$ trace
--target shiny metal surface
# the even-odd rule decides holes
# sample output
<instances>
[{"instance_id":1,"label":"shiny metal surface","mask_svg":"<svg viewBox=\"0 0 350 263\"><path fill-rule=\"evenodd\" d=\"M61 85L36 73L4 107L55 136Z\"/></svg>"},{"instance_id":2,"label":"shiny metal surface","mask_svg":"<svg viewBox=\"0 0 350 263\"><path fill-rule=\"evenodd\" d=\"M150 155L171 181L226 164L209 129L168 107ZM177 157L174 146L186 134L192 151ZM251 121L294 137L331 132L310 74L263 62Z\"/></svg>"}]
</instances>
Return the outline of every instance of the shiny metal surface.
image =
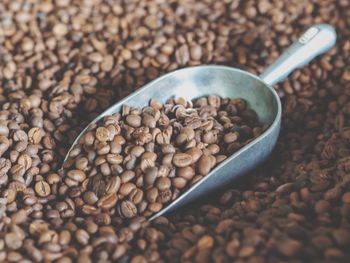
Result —
<instances>
[{"instance_id":1,"label":"shiny metal surface","mask_svg":"<svg viewBox=\"0 0 350 263\"><path fill-rule=\"evenodd\" d=\"M278 82L286 78L294 69L302 67L314 58L319 55L325 52L329 49L335 44L336 40L336 33L333 27L327 24L318 24L311 27L303 34L272 64L268 67L260 77L269 85L273 85Z\"/></svg>"},{"instance_id":2,"label":"shiny metal surface","mask_svg":"<svg viewBox=\"0 0 350 263\"><path fill-rule=\"evenodd\" d=\"M281 122L281 105L278 95L271 86L279 81L294 69L305 64L318 55L324 52L334 45L336 36L334 29L328 25L320 24L312 27L311 31L307 32L289 49L259 77L239 69L215 65L191 67L174 71L155 80L120 101L108 109L90 123L95 123L105 116L119 112L123 104L136 107L142 107L148 105L150 99L155 98L163 102L172 97L183 97L190 100L206 95L215 94L222 97L239 98L245 99L249 107L256 111L261 122L271 126L259 137L232 155L214 169L204 178L185 192L177 199L154 216L150 220L176 209L201 197L208 196L211 192L228 184L238 176L247 172L266 159L273 149L276 143L279 134ZM72 145L71 150L80 137L88 127L86 127ZM290 56L295 57L291 61Z\"/></svg>"}]
</instances>

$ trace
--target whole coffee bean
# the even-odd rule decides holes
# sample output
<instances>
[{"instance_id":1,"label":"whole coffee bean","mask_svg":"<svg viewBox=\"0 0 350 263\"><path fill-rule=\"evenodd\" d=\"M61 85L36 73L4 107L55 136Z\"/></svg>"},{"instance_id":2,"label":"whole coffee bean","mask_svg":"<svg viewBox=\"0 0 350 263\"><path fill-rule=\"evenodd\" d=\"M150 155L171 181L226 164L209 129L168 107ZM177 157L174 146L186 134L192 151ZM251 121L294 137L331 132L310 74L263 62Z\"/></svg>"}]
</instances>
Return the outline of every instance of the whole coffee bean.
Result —
<instances>
[{"instance_id":1,"label":"whole coffee bean","mask_svg":"<svg viewBox=\"0 0 350 263\"><path fill-rule=\"evenodd\" d=\"M75 162L75 166L78 170L85 171L87 169L89 162L87 158L85 157L80 157L82 158L78 158Z\"/></svg>"},{"instance_id":2,"label":"whole coffee bean","mask_svg":"<svg viewBox=\"0 0 350 263\"><path fill-rule=\"evenodd\" d=\"M28 138L30 143L36 144L40 143L41 140L45 134L45 132L40 128L39 127L35 127L35 128L30 129L28 133Z\"/></svg>"},{"instance_id":3,"label":"whole coffee bean","mask_svg":"<svg viewBox=\"0 0 350 263\"><path fill-rule=\"evenodd\" d=\"M150 188L149 188L146 193L146 197L147 199L150 203L154 203L155 202L157 198L159 193L158 188L154 187Z\"/></svg>"},{"instance_id":4,"label":"whole coffee bean","mask_svg":"<svg viewBox=\"0 0 350 263\"><path fill-rule=\"evenodd\" d=\"M135 205L130 201L125 200L127 201L121 201L120 207L121 215L127 218L131 218L135 216L137 212L137 209Z\"/></svg>"},{"instance_id":5,"label":"whole coffee bean","mask_svg":"<svg viewBox=\"0 0 350 263\"><path fill-rule=\"evenodd\" d=\"M143 195L144 195L142 190L140 189L135 189L133 190L132 190L128 197L130 201L136 205L140 203L143 199Z\"/></svg>"},{"instance_id":6,"label":"whole coffee bean","mask_svg":"<svg viewBox=\"0 0 350 263\"><path fill-rule=\"evenodd\" d=\"M88 192L85 192L83 196L84 202L85 202L90 205L93 205L94 204L99 200L97 196L94 192L90 191L86 191Z\"/></svg>"},{"instance_id":7,"label":"whole coffee bean","mask_svg":"<svg viewBox=\"0 0 350 263\"><path fill-rule=\"evenodd\" d=\"M147 170L145 176L144 182L145 180L146 185L153 185L155 181L158 176L158 168L156 167L152 167L148 169Z\"/></svg>"},{"instance_id":8,"label":"whole coffee bean","mask_svg":"<svg viewBox=\"0 0 350 263\"><path fill-rule=\"evenodd\" d=\"M230 143L235 142L238 138L239 134L236 132L231 132L224 135L224 142L226 143Z\"/></svg>"},{"instance_id":9,"label":"whole coffee bean","mask_svg":"<svg viewBox=\"0 0 350 263\"><path fill-rule=\"evenodd\" d=\"M67 172L68 177L78 182L83 182L81 181L85 180L86 176L84 172L80 170L76 170L78 169L74 170L71 170Z\"/></svg>"},{"instance_id":10,"label":"whole coffee bean","mask_svg":"<svg viewBox=\"0 0 350 263\"><path fill-rule=\"evenodd\" d=\"M173 184L175 188L180 189L184 188L186 186L187 180L181 177L177 177L172 179L172 184Z\"/></svg>"},{"instance_id":11,"label":"whole coffee bean","mask_svg":"<svg viewBox=\"0 0 350 263\"><path fill-rule=\"evenodd\" d=\"M163 207L161 203L159 202L153 202L155 203L150 203L148 206L148 210L152 212L152 213L156 213L160 211L162 208Z\"/></svg>"},{"instance_id":12,"label":"whole coffee bean","mask_svg":"<svg viewBox=\"0 0 350 263\"><path fill-rule=\"evenodd\" d=\"M126 117L126 123L132 127L136 127L135 128L140 126L141 124L141 120L142 120L140 116L139 115L131 114Z\"/></svg>"},{"instance_id":13,"label":"whole coffee bean","mask_svg":"<svg viewBox=\"0 0 350 263\"><path fill-rule=\"evenodd\" d=\"M198 164L198 170L200 174L205 175L209 173L212 167L212 161L210 156L204 155L199 159Z\"/></svg>"},{"instance_id":14,"label":"whole coffee bean","mask_svg":"<svg viewBox=\"0 0 350 263\"><path fill-rule=\"evenodd\" d=\"M173 156L173 164L178 167L185 167L191 164L192 160L192 156L188 154L184 153L178 153Z\"/></svg>"},{"instance_id":15,"label":"whole coffee bean","mask_svg":"<svg viewBox=\"0 0 350 263\"><path fill-rule=\"evenodd\" d=\"M186 152L186 153L190 155L191 155L192 159L191 165L192 164L193 164L197 162L202 155L202 150L199 149L195 147L194 147L190 149Z\"/></svg>"},{"instance_id":16,"label":"whole coffee bean","mask_svg":"<svg viewBox=\"0 0 350 263\"><path fill-rule=\"evenodd\" d=\"M36 182L35 186L35 190L36 194L37 194L41 197L48 197L46 196L50 195L51 190L49 184L45 181L41 180L37 182Z\"/></svg>"},{"instance_id":17,"label":"whole coffee bean","mask_svg":"<svg viewBox=\"0 0 350 263\"><path fill-rule=\"evenodd\" d=\"M115 192L111 194L107 195L103 197L99 200L97 205L103 209L106 210L108 210L115 206L117 202L118 198Z\"/></svg>"},{"instance_id":18,"label":"whole coffee bean","mask_svg":"<svg viewBox=\"0 0 350 263\"><path fill-rule=\"evenodd\" d=\"M179 168L178 171L178 175L183 178L187 180L191 180L194 176L195 174L195 170L190 166L186 166L188 167Z\"/></svg>"},{"instance_id":19,"label":"whole coffee bean","mask_svg":"<svg viewBox=\"0 0 350 263\"><path fill-rule=\"evenodd\" d=\"M164 191L170 188L171 184L171 180L169 178L165 177L161 177L159 178L158 178L156 182L156 186L160 191Z\"/></svg>"},{"instance_id":20,"label":"whole coffee bean","mask_svg":"<svg viewBox=\"0 0 350 263\"><path fill-rule=\"evenodd\" d=\"M204 134L202 139L204 143L212 144L217 142L218 138L217 137L217 132L213 131L209 131L205 133Z\"/></svg>"},{"instance_id":21,"label":"whole coffee bean","mask_svg":"<svg viewBox=\"0 0 350 263\"><path fill-rule=\"evenodd\" d=\"M108 194L117 193L120 187L121 183L120 177L116 176L113 176L108 182L106 186L106 193Z\"/></svg>"},{"instance_id":22,"label":"whole coffee bean","mask_svg":"<svg viewBox=\"0 0 350 263\"><path fill-rule=\"evenodd\" d=\"M60 232L59 237L59 241L60 245L64 246L69 244L71 240L71 234L68 230L64 230Z\"/></svg>"},{"instance_id":23,"label":"whole coffee bean","mask_svg":"<svg viewBox=\"0 0 350 263\"><path fill-rule=\"evenodd\" d=\"M84 229L78 229L75 234L75 237L78 243L85 246L86 245L88 244L90 236L89 235Z\"/></svg>"},{"instance_id":24,"label":"whole coffee bean","mask_svg":"<svg viewBox=\"0 0 350 263\"><path fill-rule=\"evenodd\" d=\"M12 232L6 234L4 239L7 247L12 250L16 250L20 248L22 245L22 241L21 237L17 234Z\"/></svg>"}]
</instances>

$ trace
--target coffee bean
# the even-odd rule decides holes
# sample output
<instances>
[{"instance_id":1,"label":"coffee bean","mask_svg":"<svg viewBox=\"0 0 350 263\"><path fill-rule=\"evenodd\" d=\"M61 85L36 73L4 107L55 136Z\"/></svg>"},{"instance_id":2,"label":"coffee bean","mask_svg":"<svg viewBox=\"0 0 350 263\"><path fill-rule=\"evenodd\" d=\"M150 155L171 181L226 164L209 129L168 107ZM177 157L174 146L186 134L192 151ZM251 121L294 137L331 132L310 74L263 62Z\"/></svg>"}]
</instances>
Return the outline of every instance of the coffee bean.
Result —
<instances>
[{"instance_id":1,"label":"coffee bean","mask_svg":"<svg viewBox=\"0 0 350 263\"><path fill-rule=\"evenodd\" d=\"M137 209L135 205L130 201L122 201L120 205L121 215L127 218L131 218L135 216L137 212Z\"/></svg>"},{"instance_id":2,"label":"coffee bean","mask_svg":"<svg viewBox=\"0 0 350 263\"><path fill-rule=\"evenodd\" d=\"M35 190L36 194L37 194L41 197L45 197L49 195L51 191L50 187L48 183L42 180L41 180L37 182L36 182L35 186Z\"/></svg>"},{"instance_id":3,"label":"coffee bean","mask_svg":"<svg viewBox=\"0 0 350 263\"><path fill-rule=\"evenodd\" d=\"M84 193L83 198L86 203L90 205L93 205L94 204L99 200L97 196L94 192L90 191L88 191Z\"/></svg>"},{"instance_id":4,"label":"coffee bean","mask_svg":"<svg viewBox=\"0 0 350 263\"><path fill-rule=\"evenodd\" d=\"M145 183L148 185L153 185L155 181L158 176L158 168L156 167L152 167L146 170L145 179Z\"/></svg>"},{"instance_id":5,"label":"coffee bean","mask_svg":"<svg viewBox=\"0 0 350 263\"><path fill-rule=\"evenodd\" d=\"M41 128L37 127L35 128L33 128L29 130L28 135L29 142L30 142L34 144L36 144L40 143L40 142L44 135L44 131Z\"/></svg>"},{"instance_id":6,"label":"coffee bean","mask_svg":"<svg viewBox=\"0 0 350 263\"><path fill-rule=\"evenodd\" d=\"M98 129L97 127L96 133L96 137L99 141L104 142L106 142L110 137L110 133L108 129L104 127L99 127Z\"/></svg>"},{"instance_id":7,"label":"coffee bean","mask_svg":"<svg viewBox=\"0 0 350 263\"><path fill-rule=\"evenodd\" d=\"M68 177L75 181L80 182L82 182L86 177L85 173L83 171L79 170L71 170L67 172Z\"/></svg>"},{"instance_id":8,"label":"coffee bean","mask_svg":"<svg viewBox=\"0 0 350 263\"><path fill-rule=\"evenodd\" d=\"M139 127L141 124L141 117L139 115L131 114L133 115L128 115L126 118L126 123L131 126L134 127Z\"/></svg>"},{"instance_id":9,"label":"coffee bean","mask_svg":"<svg viewBox=\"0 0 350 263\"><path fill-rule=\"evenodd\" d=\"M205 175L209 173L212 167L212 161L209 155L204 155L199 159L198 164L198 170L200 174Z\"/></svg>"},{"instance_id":10,"label":"coffee bean","mask_svg":"<svg viewBox=\"0 0 350 263\"><path fill-rule=\"evenodd\" d=\"M90 236L89 235L86 231L82 229L78 229L75 234L75 237L78 243L85 246L86 245L88 244Z\"/></svg>"},{"instance_id":11,"label":"coffee bean","mask_svg":"<svg viewBox=\"0 0 350 263\"><path fill-rule=\"evenodd\" d=\"M158 178L156 182L156 186L160 191L164 191L170 188L171 184L171 180L169 178L165 177L160 177L162 178Z\"/></svg>"},{"instance_id":12,"label":"coffee bean","mask_svg":"<svg viewBox=\"0 0 350 263\"><path fill-rule=\"evenodd\" d=\"M224 135L224 142L226 143L230 143L234 142L238 139L238 135L240 135L236 132L231 132Z\"/></svg>"},{"instance_id":13,"label":"coffee bean","mask_svg":"<svg viewBox=\"0 0 350 263\"><path fill-rule=\"evenodd\" d=\"M192 156L188 154L184 153L178 153L174 155L173 160L173 164L178 167L185 167L191 164L192 160Z\"/></svg>"},{"instance_id":14,"label":"coffee bean","mask_svg":"<svg viewBox=\"0 0 350 263\"><path fill-rule=\"evenodd\" d=\"M12 232L5 234L5 243L8 248L12 250L12 249L15 250L19 249L22 245L22 241L21 237L17 234Z\"/></svg>"},{"instance_id":15,"label":"coffee bean","mask_svg":"<svg viewBox=\"0 0 350 263\"><path fill-rule=\"evenodd\" d=\"M120 187L121 183L120 177L116 176L115 176L111 178L108 182L106 186L106 193L108 194L117 193Z\"/></svg>"}]
</instances>

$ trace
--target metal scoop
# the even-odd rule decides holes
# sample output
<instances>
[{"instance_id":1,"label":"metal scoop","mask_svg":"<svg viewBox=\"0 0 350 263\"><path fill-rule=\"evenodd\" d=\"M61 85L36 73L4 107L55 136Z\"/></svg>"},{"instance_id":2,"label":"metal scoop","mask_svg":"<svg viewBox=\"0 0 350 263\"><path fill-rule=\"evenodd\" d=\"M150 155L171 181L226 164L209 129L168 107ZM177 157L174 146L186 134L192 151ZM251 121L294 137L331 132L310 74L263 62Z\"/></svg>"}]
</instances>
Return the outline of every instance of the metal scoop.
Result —
<instances>
[{"instance_id":1,"label":"metal scoop","mask_svg":"<svg viewBox=\"0 0 350 263\"><path fill-rule=\"evenodd\" d=\"M311 27L269 67L259 77L248 72L235 68L213 65L192 67L178 70L162 76L134 92L109 108L92 121L80 134L74 142L65 159L67 160L69 153L78 142L79 138L83 135L90 125L96 123L105 116L120 112L123 104L135 107L143 107L148 105L151 98L155 98L164 103L171 97L183 97L189 101L206 95L215 94L224 98L241 98L246 100L248 106L256 111L260 122L271 126L263 134L245 146L221 163L200 181L185 192L170 204L152 217L150 220L176 209L201 197L207 196L211 192L228 184L237 177L252 169L268 157L275 145L279 134L281 122L281 103L279 97L272 86L285 78L295 69L303 66L314 58L330 49L336 43L336 32L332 26L325 24L318 24Z\"/></svg>"}]
</instances>

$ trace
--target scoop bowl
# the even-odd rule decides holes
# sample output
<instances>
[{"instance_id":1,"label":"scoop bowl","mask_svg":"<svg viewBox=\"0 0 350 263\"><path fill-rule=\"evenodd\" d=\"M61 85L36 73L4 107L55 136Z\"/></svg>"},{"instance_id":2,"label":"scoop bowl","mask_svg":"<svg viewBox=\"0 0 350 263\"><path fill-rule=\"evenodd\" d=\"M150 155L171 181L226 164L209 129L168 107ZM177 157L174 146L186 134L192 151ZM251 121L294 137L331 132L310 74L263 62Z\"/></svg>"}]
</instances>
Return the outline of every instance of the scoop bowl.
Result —
<instances>
[{"instance_id":1,"label":"scoop bowl","mask_svg":"<svg viewBox=\"0 0 350 263\"><path fill-rule=\"evenodd\" d=\"M257 138L230 156L216 167L201 180L190 188L170 204L149 219L150 220L174 210L202 197L208 196L213 191L224 187L230 183L237 177L249 171L265 160L271 153L277 141L281 124L281 103L278 95L272 86L287 76L295 69L301 67L317 56L325 52L335 44L336 38L335 30L329 24L319 24L311 27L259 77L246 71L230 67L213 65L192 67L178 70L162 76L151 82L112 106L92 121L79 135L70 149L64 161L68 159L70 152L78 142L79 139L91 125L96 123L106 116L120 112L124 104L133 107L143 107L148 105L152 97L163 103L171 97L182 97L188 100L192 100L201 97L214 94L224 98L242 98L247 102L247 106L256 112L260 123L269 125L268 129Z\"/></svg>"}]
</instances>

